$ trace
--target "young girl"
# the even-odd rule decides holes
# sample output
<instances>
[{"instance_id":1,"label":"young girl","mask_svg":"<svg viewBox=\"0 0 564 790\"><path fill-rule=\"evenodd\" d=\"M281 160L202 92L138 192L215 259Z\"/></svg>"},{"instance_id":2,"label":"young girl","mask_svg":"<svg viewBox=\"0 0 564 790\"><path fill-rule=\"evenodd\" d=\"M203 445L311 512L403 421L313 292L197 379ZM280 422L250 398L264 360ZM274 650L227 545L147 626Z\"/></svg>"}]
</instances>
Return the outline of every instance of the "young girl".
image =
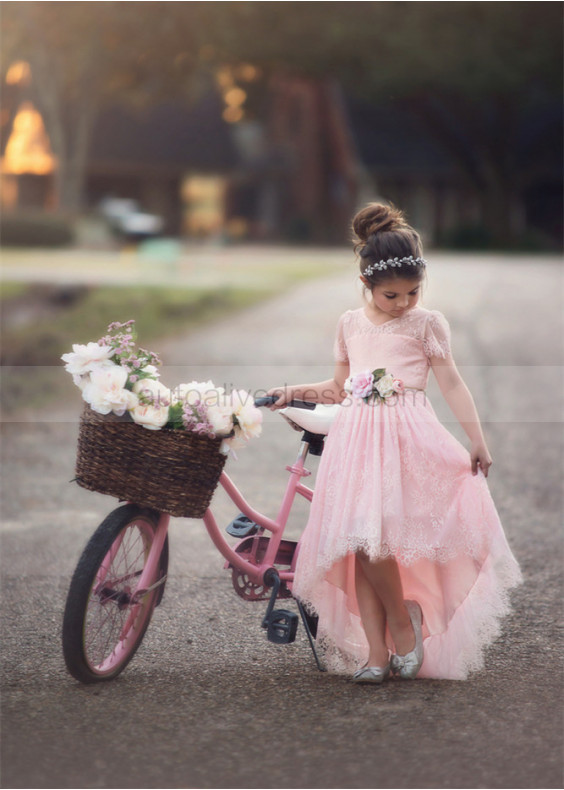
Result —
<instances>
[{"instance_id":1,"label":"young girl","mask_svg":"<svg viewBox=\"0 0 564 790\"><path fill-rule=\"evenodd\" d=\"M407 224L400 210L372 203L356 215L353 222L362 281L367 295L365 307L345 312L338 321L335 345L336 366L333 380L269 390L270 395L280 395L273 408L280 408L293 398L342 404L324 445L308 524L302 536L292 593L319 617L318 634L330 671L353 673L354 682L382 683L393 673L407 679L422 677L461 679L483 666L483 650L499 633L499 619L508 612L508 590L520 582L520 570L509 548L485 479L492 462L471 394L458 371L451 352L449 324L440 312L417 306L426 268L419 235ZM438 420L424 391L431 367L442 393L470 440L470 454Z\"/></svg>"}]
</instances>

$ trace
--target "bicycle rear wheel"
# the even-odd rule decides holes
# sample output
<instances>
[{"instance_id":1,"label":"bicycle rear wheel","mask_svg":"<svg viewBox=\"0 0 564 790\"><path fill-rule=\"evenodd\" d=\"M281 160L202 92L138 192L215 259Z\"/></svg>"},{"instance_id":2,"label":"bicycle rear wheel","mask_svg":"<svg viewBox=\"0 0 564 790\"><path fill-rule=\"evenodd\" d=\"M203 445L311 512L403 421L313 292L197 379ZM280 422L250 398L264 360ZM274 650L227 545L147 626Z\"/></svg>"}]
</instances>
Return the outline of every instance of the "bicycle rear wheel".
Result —
<instances>
[{"instance_id":1,"label":"bicycle rear wheel","mask_svg":"<svg viewBox=\"0 0 564 790\"><path fill-rule=\"evenodd\" d=\"M63 652L66 665L71 675L81 682L91 683L114 679L130 661L141 643L155 608L162 597L168 562L168 535L165 541L154 576L148 583L148 592L138 599L134 594L155 537L159 514L152 510L134 505L124 505L111 512L94 533L83 552L72 578L67 598L63 622Z\"/></svg>"}]
</instances>

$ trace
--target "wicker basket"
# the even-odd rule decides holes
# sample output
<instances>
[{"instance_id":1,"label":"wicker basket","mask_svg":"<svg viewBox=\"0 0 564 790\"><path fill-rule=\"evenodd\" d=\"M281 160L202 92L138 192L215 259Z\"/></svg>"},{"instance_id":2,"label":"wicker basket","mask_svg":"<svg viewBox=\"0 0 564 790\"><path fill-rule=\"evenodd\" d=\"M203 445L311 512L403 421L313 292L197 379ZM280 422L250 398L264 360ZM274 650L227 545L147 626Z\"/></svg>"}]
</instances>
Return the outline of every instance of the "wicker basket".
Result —
<instances>
[{"instance_id":1,"label":"wicker basket","mask_svg":"<svg viewBox=\"0 0 564 790\"><path fill-rule=\"evenodd\" d=\"M76 480L82 487L156 509L177 516L201 518L209 505L227 457L219 452L221 439L212 439L189 431L168 429L150 430L132 422L129 416L101 415L93 411L87 405L81 417L76 466Z\"/></svg>"}]
</instances>

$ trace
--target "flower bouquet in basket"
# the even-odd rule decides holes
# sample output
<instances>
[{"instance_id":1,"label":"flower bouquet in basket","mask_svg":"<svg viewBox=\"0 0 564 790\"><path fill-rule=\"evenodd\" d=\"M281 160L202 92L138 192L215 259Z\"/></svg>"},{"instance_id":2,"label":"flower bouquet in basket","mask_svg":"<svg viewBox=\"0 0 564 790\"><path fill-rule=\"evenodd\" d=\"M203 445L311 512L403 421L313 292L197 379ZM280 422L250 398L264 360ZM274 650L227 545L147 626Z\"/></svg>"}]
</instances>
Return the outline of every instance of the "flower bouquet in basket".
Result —
<instances>
[{"instance_id":1,"label":"flower bouquet in basket","mask_svg":"<svg viewBox=\"0 0 564 790\"><path fill-rule=\"evenodd\" d=\"M134 321L111 323L106 336L85 345L73 344L73 351L61 356L87 404L81 417L75 479L83 487L112 495L179 516L202 517L210 502L229 451L242 447L252 438L260 436L262 415L250 393L240 390L226 391L210 382L191 382L170 390L160 381L158 368L161 363L157 355L137 346Z\"/></svg>"}]
</instances>

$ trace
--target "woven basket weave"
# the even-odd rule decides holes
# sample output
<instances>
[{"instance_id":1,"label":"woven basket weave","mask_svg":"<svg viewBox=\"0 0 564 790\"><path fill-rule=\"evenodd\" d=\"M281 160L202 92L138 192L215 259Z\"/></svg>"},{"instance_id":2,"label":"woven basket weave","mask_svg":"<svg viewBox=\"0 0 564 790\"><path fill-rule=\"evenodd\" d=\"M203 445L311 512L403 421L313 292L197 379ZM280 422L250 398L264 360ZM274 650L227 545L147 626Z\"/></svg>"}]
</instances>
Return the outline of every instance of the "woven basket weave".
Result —
<instances>
[{"instance_id":1,"label":"woven basket weave","mask_svg":"<svg viewBox=\"0 0 564 790\"><path fill-rule=\"evenodd\" d=\"M128 416L100 415L87 406L81 416L76 466L76 479L79 485L87 489L110 495L177 516L201 518L208 507L227 457L219 452L222 439L212 439L189 431L168 429L150 430L134 423Z\"/></svg>"}]
</instances>

